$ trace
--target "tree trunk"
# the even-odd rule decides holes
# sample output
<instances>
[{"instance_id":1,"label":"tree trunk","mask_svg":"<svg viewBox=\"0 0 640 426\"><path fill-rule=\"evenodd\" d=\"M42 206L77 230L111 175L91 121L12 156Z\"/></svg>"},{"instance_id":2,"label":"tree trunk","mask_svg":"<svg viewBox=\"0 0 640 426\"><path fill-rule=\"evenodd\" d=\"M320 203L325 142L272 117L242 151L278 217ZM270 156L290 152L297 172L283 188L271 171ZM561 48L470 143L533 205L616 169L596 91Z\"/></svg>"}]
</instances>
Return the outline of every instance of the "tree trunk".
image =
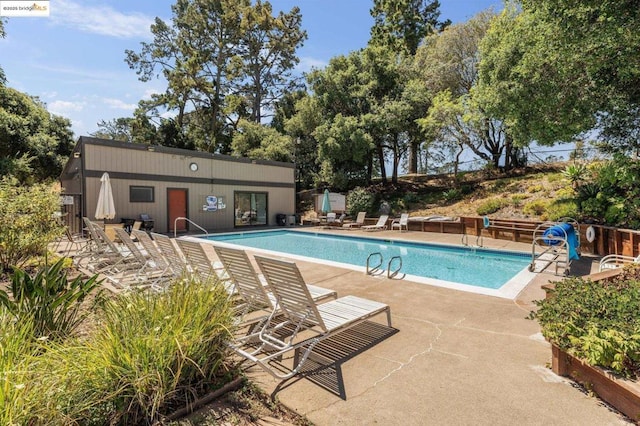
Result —
<instances>
[{"instance_id":1,"label":"tree trunk","mask_svg":"<svg viewBox=\"0 0 640 426\"><path fill-rule=\"evenodd\" d=\"M379 161L381 172L380 176L381 176L382 183L386 185L387 183L386 168L385 170L384 154L383 149L381 144L377 144L377 153Z\"/></svg>"},{"instance_id":2,"label":"tree trunk","mask_svg":"<svg viewBox=\"0 0 640 426\"><path fill-rule=\"evenodd\" d=\"M408 159L408 174L417 174L418 170L418 157L419 147L420 143L412 138L410 142L410 145Z\"/></svg>"}]
</instances>

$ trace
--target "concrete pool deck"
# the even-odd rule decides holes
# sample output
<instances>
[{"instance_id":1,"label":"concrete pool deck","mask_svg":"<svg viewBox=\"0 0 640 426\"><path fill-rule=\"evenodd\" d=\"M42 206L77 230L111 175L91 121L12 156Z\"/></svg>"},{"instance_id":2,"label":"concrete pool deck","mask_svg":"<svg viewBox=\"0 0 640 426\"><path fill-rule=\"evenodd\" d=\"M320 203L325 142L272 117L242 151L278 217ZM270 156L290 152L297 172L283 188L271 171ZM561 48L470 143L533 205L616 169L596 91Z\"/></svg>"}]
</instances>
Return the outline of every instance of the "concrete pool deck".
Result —
<instances>
[{"instance_id":1,"label":"concrete pool deck","mask_svg":"<svg viewBox=\"0 0 640 426\"><path fill-rule=\"evenodd\" d=\"M331 361L313 359L308 363L314 372L282 382L274 379L258 367L248 365L246 371L251 380L285 405L318 425L354 424L407 425L443 424L539 425L629 424L626 419L565 379L554 375L548 367L551 361L551 346L542 338L537 322L525 319L535 306L534 301L545 297L541 285L561 278L543 271L513 300L481 295L406 281L367 276L361 272L296 260L306 282L336 290L339 296L355 295L387 303L391 308L393 330L387 329L383 316L357 330L359 343L342 352ZM377 232L322 230L318 228L295 228L323 232L445 243L460 245L460 235L413 232L383 231ZM529 252L531 245L485 238L484 247ZM572 274L585 275L597 268L596 258L584 256L572 265ZM330 342L323 349L331 350Z\"/></svg>"}]
</instances>

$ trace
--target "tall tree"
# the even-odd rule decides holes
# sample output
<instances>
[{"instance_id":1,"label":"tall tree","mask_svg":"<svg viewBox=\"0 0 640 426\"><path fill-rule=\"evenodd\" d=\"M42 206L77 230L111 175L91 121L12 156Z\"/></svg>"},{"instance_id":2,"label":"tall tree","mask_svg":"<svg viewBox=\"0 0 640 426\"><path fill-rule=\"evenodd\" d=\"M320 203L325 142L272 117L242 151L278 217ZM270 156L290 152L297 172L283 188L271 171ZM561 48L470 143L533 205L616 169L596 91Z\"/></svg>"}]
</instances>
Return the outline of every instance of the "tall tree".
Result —
<instances>
[{"instance_id":1,"label":"tall tree","mask_svg":"<svg viewBox=\"0 0 640 426\"><path fill-rule=\"evenodd\" d=\"M131 125L134 118L128 118L122 117L107 121L103 120L97 123L98 129L99 130L91 134L91 136L99 138L115 140L126 142L132 142Z\"/></svg>"},{"instance_id":2,"label":"tall tree","mask_svg":"<svg viewBox=\"0 0 640 426\"><path fill-rule=\"evenodd\" d=\"M440 12L440 2L436 0L374 0L374 5L370 12L375 21L371 31L371 38L370 43L391 47L394 51L412 56L416 53L419 45L426 36L442 30L451 23L450 20L439 22Z\"/></svg>"},{"instance_id":3,"label":"tall tree","mask_svg":"<svg viewBox=\"0 0 640 426\"><path fill-rule=\"evenodd\" d=\"M617 135L626 134L634 139L633 132L624 131L626 126L633 126L640 101L640 59L637 53L640 48L640 34L634 29L640 27L640 12L637 1L631 0L605 2L592 0L577 2L542 0L538 1L522 0L520 10L508 6L492 27L482 45L482 62L480 68L480 87L488 109L505 119L517 140L534 140L541 144L570 141L597 127L606 129L610 124Z\"/></svg>"},{"instance_id":4,"label":"tall tree","mask_svg":"<svg viewBox=\"0 0 640 426\"><path fill-rule=\"evenodd\" d=\"M161 117L161 108L175 112L174 124L183 131L191 142L197 142L198 149L214 152L229 152L233 133L240 118L247 117L259 122L264 112L271 108L290 80L290 71L298 62L295 52L307 35L300 30L301 20L298 7L287 14L281 13L276 17L271 16L272 10L268 2L252 4L251 0L179 0L172 8L173 14L171 25L157 18L151 29L155 39L150 43L143 43L139 54L128 49L126 61L140 76L143 81L151 79L161 72L168 84L166 92L153 97L141 106Z\"/></svg>"},{"instance_id":5,"label":"tall tree","mask_svg":"<svg viewBox=\"0 0 640 426\"><path fill-rule=\"evenodd\" d=\"M70 120L50 114L39 99L5 86L0 86L0 176L7 175L12 175L16 177L22 182L30 183L41 180L57 178L61 172L64 164L74 145Z\"/></svg>"},{"instance_id":6,"label":"tall tree","mask_svg":"<svg viewBox=\"0 0 640 426\"><path fill-rule=\"evenodd\" d=\"M295 7L287 14L281 12L274 18L271 3L257 0L254 6L246 9L240 25L241 37L239 53L242 63L244 81L240 86L241 91L247 99L250 111L250 119L259 124L263 117L274 109L276 102L286 93L294 89L296 82L292 75L292 69L298 64L299 59L296 55L297 48L301 46L307 36L306 32L301 29L302 18L299 7Z\"/></svg>"},{"instance_id":7,"label":"tall tree","mask_svg":"<svg viewBox=\"0 0 640 426\"><path fill-rule=\"evenodd\" d=\"M440 142L453 146L458 160L464 149L469 150L492 166L497 168L503 155L506 155L505 169L510 169L514 147L502 121L488 115L485 111L482 104L473 98L473 90L478 82L479 45L495 16L490 10L478 14L468 21L460 24L452 25L440 33L428 37L418 51L415 58L415 66L421 74L430 90L437 95L426 119L420 122L431 136L438 136ZM455 167L457 171L457 161L455 161Z\"/></svg>"},{"instance_id":8,"label":"tall tree","mask_svg":"<svg viewBox=\"0 0 640 426\"><path fill-rule=\"evenodd\" d=\"M450 25L450 20L439 21L440 13L440 2L436 0L374 0L374 4L370 12L375 21L371 31L370 44L386 46L401 56L413 57L425 37L440 31ZM418 153L422 140L416 124L412 124L412 130L409 134L409 144L408 173L418 173Z\"/></svg>"},{"instance_id":9,"label":"tall tree","mask_svg":"<svg viewBox=\"0 0 640 426\"><path fill-rule=\"evenodd\" d=\"M4 85L6 82L6 76L1 66L0 68L0 85ZM3 21L4 20L0 19L0 38L4 38L5 36L4 26Z\"/></svg>"}]
</instances>

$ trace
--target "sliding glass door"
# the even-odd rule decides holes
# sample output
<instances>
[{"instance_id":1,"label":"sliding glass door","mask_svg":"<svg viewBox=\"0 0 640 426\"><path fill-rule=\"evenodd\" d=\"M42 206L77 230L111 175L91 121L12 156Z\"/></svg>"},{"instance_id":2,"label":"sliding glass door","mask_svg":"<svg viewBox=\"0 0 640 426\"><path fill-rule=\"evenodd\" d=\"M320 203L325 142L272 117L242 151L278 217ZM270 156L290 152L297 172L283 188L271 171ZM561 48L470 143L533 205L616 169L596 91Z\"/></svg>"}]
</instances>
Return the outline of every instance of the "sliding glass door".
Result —
<instances>
[{"instance_id":1,"label":"sliding glass door","mask_svg":"<svg viewBox=\"0 0 640 426\"><path fill-rule=\"evenodd\" d=\"M265 192L244 192L236 191L234 195L235 226L238 227L267 225L267 208L268 194Z\"/></svg>"}]
</instances>

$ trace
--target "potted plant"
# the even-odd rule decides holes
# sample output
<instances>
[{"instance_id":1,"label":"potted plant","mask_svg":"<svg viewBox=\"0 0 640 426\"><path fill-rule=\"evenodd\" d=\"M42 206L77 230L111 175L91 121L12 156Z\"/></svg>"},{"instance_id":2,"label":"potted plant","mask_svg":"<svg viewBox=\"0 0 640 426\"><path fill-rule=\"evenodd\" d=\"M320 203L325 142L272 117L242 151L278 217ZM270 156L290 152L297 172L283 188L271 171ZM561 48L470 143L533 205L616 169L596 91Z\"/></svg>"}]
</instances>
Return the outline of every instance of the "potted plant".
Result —
<instances>
[{"instance_id":1,"label":"potted plant","mask_svg":"<svg viewBox=\"0 0 640 426\"><path fill-rule=\"evenodd\" d=\"M553 296L536 302L538 309L531 314L531 318L538 320L545 338L552 344L553 358L552 367L556 374L568 376L592 390L602 398L633 419L640 419L640 387L636 384L640 374L640 287L640 265L630 265L622 270L620 274L596 282L588 278L576 277L566 278L556 284L552 290Z\"/></svg>"}]
</instances>

